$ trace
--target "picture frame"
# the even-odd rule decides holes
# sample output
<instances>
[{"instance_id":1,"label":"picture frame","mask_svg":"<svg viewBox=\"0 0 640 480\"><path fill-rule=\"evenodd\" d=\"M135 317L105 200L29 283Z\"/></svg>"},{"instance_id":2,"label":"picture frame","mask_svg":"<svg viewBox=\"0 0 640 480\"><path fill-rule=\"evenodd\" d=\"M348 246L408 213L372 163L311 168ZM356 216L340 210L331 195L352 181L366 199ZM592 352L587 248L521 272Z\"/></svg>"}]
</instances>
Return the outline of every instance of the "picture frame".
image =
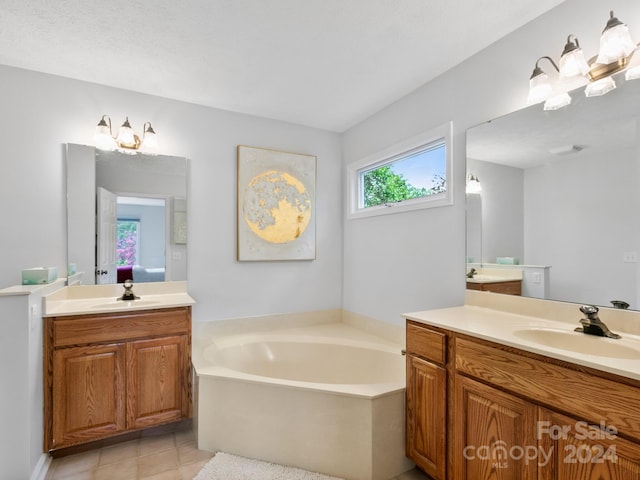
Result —
<instances>
[{"instance_id":1,"label":"picture frame","mask_svg":"<svg viewBox=\"0 0 640 480\"><path fill-rule=\"evenodd\" d=\"M315 260L316 252L315 197L316 181L316 157L312 155L239 145L237 151L238 186L237 195L237 260L243 261Z\"/></svg>"}]
</instances>

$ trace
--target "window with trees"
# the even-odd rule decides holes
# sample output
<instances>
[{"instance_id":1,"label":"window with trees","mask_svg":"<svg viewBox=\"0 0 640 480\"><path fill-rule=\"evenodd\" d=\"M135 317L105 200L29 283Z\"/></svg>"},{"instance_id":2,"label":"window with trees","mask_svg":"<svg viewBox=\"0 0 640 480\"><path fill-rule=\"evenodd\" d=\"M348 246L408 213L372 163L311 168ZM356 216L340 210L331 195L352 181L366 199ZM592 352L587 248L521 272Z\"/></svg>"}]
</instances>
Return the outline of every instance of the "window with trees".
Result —
<instances>
[{"instance_id":1,"label":"window with trees","mask_svg":"<svg viewBox=\"0 0 640 480\"><path fill-rule=\"evenodd\" d=\"M117 224L116 262L117 266L131 266L135 265L137 261L139 238L139 230L140 222L137 220L124 220L118 219Z\"/></svg>"},{"instance_id":2,"label":"window with trees","mask_svg":"<svg viewBox=\"0 0 640 480\"><path fill-rule=\"evenodd\" d=\"M451 204L452 200L451 150L450 145L451 125L450 123L401 143L353 164L349 168L350 209L349 214L350 218L384 214Z\"/></svg>"}]
</instances>

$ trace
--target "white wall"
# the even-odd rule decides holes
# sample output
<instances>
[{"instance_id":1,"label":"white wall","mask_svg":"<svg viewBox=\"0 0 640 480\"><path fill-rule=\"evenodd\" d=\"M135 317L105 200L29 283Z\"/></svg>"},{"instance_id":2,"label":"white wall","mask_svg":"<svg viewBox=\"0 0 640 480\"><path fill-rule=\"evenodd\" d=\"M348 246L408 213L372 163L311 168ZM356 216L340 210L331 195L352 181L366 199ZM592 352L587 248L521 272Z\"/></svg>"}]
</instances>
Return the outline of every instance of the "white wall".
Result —
<instances>
[{"instance_id":1,"label":"white wall","mask_svg":"<svg viewBox=\"0 0 640 480\"><path fill-rule=\"evenodd\" d=\"M481 197L482 237L482 258L474 260L489 263L496 263L496 257L514 257L520 260L521 264L525 262L524 251L524 198L523 187L524 171L520 169L483 161L468 159L467 166L470 172L479 177L482 187ZM468 209L467 216L471 213Z\"/></svg>"},{"instance_id":2,"label":"white wall","mask_svg":"<svg viewBox=\"0 0 640 480\"><path fill-rule=\"evenodd\" d=\"M345 220L344 255L344 309L398 323L402 312L462 304L464 299L465 245L465 130L475 125L526 106L529 77L538 58L547 54L557 59L570 33L577 35L587 56L594 55L598 48L599 36L611 9L632 27L632 35L640 36L640 5L630 0L609 1L605 4L596 0L569 0L526 25L478 54L346 132L343 138L343 160L348 164L426 130L450 120L454 125L455 205L448 207L363 219Z\"/></svg>"},{"instance_id":3,"label":"white wall","mask_svg":"<svg viewBox=\"0 0 640 480\"><path fill-rule=\"evenodd\" d=\"M0 164L0 207L4 226L0 254L0 288L20 283L20 270L35 266L57 266L61 275L66 271L66 229L64 143L92 144L96 122L108 113L117 126L127 114L135 129L141 129L144 121L151 121L160 138L163 153L190 158L188 274L191 292L198 303L194 308L194 319L198 321L273 313L340 308L342 285L341 167L340 136L335 133L263 119L8 67L0 66L0 103L5 113L0 119L0 137L4 146ZM293 262L237 263L236 259L236 148L240 144L317 155L317 257L315 261Z\"/></svg>"},{"instance_id":4,"label":"white wall","mask_svg":"<svg viewBox=\"0 0 640 480\"><path fill-rule=\"evenodd\" d=\"M637 218L638 195L637 191L639 156L637 148L611 148L604 157L601 151L584 150L577 154L536 168L528 169L525 174L525 256L527 263L551 265L549 298L555 300L570 299L575 302L611 306L610 300L623 300L638 310L637 263L624 263L623 252L637 252L640 245ZM634 197L629 198L629 192L636 192Z\"/></svg>"}]
</instances>

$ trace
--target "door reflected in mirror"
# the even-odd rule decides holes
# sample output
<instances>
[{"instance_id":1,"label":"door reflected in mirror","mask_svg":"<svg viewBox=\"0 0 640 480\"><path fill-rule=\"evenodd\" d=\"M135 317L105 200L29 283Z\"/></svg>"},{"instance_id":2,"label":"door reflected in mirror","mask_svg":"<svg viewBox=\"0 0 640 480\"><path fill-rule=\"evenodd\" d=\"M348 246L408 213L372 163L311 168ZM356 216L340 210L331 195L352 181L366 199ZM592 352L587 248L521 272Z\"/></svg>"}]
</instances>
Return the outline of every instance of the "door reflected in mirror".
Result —
<instances>
[{"instance_id":1,"label":"door reflected in mirror","mask_svg":"<svg viewBox=\"0 0 640 480\"><path fill-rule=\"evenodd\" d=\"M137 154L133 155L114 151L102 151L87 146L67 144L67 178L68 260L82 274L82 283L89 284L121 283L130 278L134 283L181 280L187 280L187 253L186 236L187 160L183 157Z\"/></svg>"}]
</instances>

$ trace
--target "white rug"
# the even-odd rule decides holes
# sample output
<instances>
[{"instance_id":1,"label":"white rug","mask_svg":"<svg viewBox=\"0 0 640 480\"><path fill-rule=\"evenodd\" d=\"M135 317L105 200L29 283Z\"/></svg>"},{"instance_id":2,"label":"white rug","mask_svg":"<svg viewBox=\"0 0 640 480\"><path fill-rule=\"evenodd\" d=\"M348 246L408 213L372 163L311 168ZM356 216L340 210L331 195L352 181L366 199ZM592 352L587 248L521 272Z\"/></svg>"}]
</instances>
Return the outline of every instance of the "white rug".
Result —
<instances>
[{"instance_id":1,"label":"white rug","mask_svg":"<svg viewBox=\"0 0 640 480\"><path fill-rule=\"evenodd\" d=\"M193 480L343 480L336 477L329 476L296 468L250 459L221 452L217 452L213 458L206 464Z\"/></svg>"}]
</instances>

